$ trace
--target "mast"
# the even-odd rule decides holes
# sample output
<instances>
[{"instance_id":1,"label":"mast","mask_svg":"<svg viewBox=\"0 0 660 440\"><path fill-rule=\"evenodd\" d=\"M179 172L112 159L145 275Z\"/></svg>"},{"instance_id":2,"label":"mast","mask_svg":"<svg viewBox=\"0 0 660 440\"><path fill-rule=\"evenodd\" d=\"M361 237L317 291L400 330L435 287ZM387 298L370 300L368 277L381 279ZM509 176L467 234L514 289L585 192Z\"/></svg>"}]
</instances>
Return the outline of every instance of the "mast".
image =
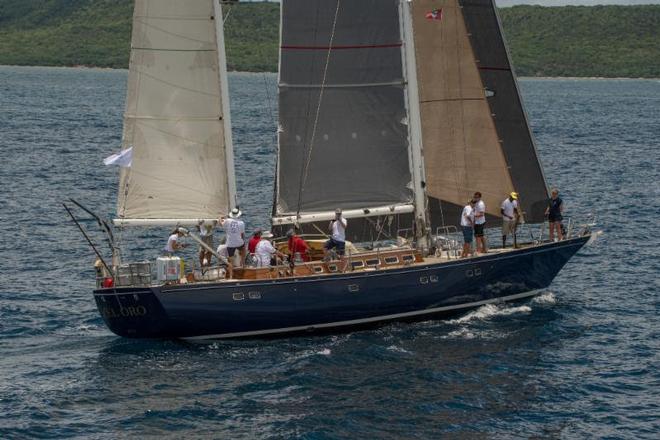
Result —
<instances>
[{"instance_id":1,"label":"mast","mask_svg":"<svg viewBox=\"0 0 660 440\"><path fill-rule=\"evenodd\" d=\"M221 3L222 0L213 0L213 4L215 20L216 40L218 58L219 76L222 107L222 116L224 125L225 155L227 186L229 197L229 202L228 213L237 205L235 178L233 144L228 85L226 62L226 54L224 40L224 21Z\"/></svg>"},{"instance_id":2,"label":"mast","mask_svg":"<svg viewBox=\"0 0 660 440\"><path fill-rule=\"evenodd\" d=\"M404 67L403 72L406 85L404 89L408 118L409 144L409 158L414 198L414 208L416 237L419 248L429 248L429 219L427 207L427 200L425 190L425 177L423 157L422 135L417 76L414 41L412 29L412 20L410 12L410 5L408 0L401 0L399 5L400 13L400 27L403 41L402 54Z\"/></svg>"}]
</instances>

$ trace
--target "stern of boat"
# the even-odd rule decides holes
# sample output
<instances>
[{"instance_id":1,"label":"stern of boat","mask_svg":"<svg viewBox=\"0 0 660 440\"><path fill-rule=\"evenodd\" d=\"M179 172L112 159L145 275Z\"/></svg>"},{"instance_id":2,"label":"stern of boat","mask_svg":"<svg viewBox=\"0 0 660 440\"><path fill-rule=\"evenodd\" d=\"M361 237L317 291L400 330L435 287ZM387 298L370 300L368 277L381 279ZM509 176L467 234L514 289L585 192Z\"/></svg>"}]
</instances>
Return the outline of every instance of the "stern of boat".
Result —
<instances>
[{"instance_id":1,"label":"stern of boat","mask_svg":"<svg viewBox=\"0 0 660 440\"><path fill-rule=\"evenodd\" d=\"M107 326L112 332L119 336L131 338L155 338L167 336L167 316L153 288L149 287L133 288L107 288L94 291L94 297L98 310Z\"/></svg>"}]
</instances>

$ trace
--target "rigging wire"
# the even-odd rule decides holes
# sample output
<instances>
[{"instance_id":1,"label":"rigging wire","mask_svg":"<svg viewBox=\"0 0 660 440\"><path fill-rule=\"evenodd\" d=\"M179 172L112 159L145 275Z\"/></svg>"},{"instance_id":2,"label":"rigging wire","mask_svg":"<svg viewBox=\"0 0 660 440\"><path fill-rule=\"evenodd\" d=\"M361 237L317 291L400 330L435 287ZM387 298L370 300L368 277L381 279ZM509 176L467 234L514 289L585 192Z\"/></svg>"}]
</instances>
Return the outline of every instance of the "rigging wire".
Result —
<instances>
[{"instance_id":1,"label":"rigging wire","mask_svg":"<svg viewBox=\"0 0 660 440\"><path fill-rule=\"evenodd\" d=\"M311 136L309 149L305 164L303 168L303 175L299 189L298 204L296 215L297 217L300 213L302 200L302 194L308 175L314 144L319 118L326 81L332 47L335 35L337 20L341 1L337 0L337 4L334 16L333 22L324 69L322 81L320 86L318 102Z\"/></svg>"}]
</instances>

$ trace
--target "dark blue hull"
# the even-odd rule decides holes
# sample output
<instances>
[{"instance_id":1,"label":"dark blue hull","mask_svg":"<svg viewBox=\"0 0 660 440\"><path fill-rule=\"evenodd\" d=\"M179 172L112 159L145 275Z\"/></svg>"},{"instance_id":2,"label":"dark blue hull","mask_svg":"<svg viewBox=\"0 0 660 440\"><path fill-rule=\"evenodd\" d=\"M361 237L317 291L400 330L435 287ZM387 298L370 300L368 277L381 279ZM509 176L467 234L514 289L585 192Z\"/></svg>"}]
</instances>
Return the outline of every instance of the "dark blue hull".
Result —
<instances>
[{"instance_id":1,"label":"dark blue hull","mask_svg":"<svg viewBox=\"0 0 660 440\"><path fill-rule=\"evenodd\" d=\"M395 269L287 279L227 282L211 284L180 285L140 288L101 289L94 292L96 303L108 327L117 335L135 338L219 338L262 337L304 332L338 331L396 320L422 320L472 308L488 303L517 300L532 295L539 289L547 287L567 261L586 243L590 236L576 238L510 252L436 264L420 265Z\"/></svg>"}]
</instances>

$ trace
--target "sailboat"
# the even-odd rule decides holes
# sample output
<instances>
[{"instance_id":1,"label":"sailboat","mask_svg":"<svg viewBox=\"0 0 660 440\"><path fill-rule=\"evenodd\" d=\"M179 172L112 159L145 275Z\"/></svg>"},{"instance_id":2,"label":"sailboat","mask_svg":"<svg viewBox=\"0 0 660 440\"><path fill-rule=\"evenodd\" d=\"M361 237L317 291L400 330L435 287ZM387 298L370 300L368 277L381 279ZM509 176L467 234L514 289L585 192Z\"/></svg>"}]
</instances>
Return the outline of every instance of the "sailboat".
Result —
<instances>
[{"instance_id":1,"label":"sailboat","mask_svg":"<svg viewBox=\"0 0 660 440\"><path fill-rule=\"evenodd\" d=\"M394 321L426 320L488 304L525 299L547 287L570 258L595 236L588 225L570 227L566 239L556 242L538 236L516 248L496 248L470 258L458 258L453 237L463 204L476 191L482 191L487 208L487 224L498 224L500 201L512 191L518 192L526 223L542 223L549 194L502 34L493 0L281 0L278 149L272 227L281 236L292 227L311 241L322 240L337 207L348 221L346 255L260 268L236 268L232 279L219 270L209 277L196 277L177 266L174 278L152 277L148 263L125 263L114 245L112 262L103 262L94 298L107 327L117 335L134 338L185 338L189 339L271 337L300 333L342 331ZM237 206L221 6L220 0L136 0L122 149L132 151L132 162L121 171L115 227L146 226L191 226L202 220L213 220Z\"/></svg>"}]
</instances>

